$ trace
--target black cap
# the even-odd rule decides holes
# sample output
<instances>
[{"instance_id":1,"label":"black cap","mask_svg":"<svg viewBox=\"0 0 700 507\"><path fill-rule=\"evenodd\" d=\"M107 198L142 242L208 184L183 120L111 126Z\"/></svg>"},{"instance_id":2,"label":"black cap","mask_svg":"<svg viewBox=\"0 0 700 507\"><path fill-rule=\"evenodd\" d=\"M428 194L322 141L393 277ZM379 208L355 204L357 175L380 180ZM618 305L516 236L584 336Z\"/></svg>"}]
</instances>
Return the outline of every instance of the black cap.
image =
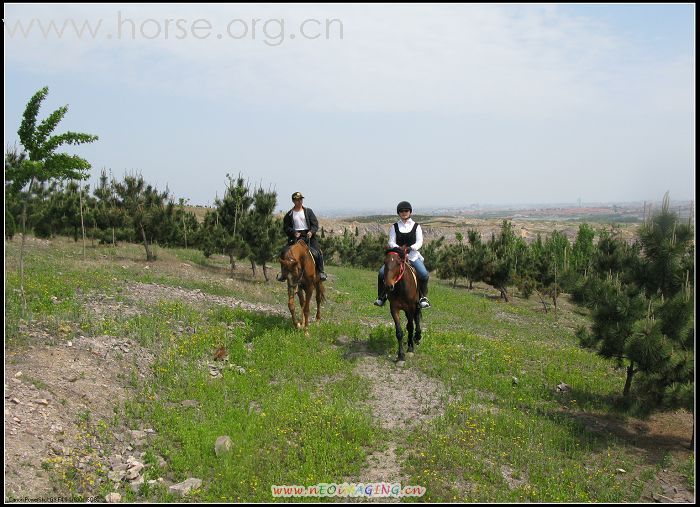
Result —
<instances>
[{"instance_id":1,"label":"black cap","mask_svg":"<svg viewBox=\"0 0 700 507\"><path fill-rule=\"evenodd\" d=\"M412 212L412 208L410 203L406 201L401 201L397 206L397 213L398 213L402 210L408 210Z\"/></svg>"}]
</instances>

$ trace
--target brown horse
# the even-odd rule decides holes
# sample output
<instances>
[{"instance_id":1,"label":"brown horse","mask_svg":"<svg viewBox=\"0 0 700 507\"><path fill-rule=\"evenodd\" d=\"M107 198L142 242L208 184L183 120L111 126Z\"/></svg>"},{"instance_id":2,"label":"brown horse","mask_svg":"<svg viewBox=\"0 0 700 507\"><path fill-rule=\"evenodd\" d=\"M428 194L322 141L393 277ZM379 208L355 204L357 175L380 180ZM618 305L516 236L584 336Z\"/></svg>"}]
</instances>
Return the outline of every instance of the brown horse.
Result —
<instances>
[{"instance_id":1,"label":"brown horse","mask_svg":"<svg viewBox=\"0 0 700 507\"><path fill-rule=\"evenodd\" d=\"M321 320L321 302L325 300L323 283L316 271L316 265L308 245L303 239L299 239L295 244L288 248L280 258L282 273L286 273L288 292L288 305L291 315L293 325L298 328L304 327L305 334L308 334L310 303L315 288L316 291L316 300L317 306L316 321ZM303 312L303 318L301 322L297 322L296 318L294 297L297 293L300 306Z\"/></svg>"},{"instance_id":2,"label":"brown horse","mask_svg":"<svg viewBox=\"0 0 700 507\"><path fill-rule=\"evenodd\" d=\"M398 356L397 361L403 361L405 358L402 340L403 334L400 318L400 311L403 311L407 318L408 344L408 353L414 353L414 346L421 341L421 329L420 325L421 311L419 304L419 294L416 273L413 267L407 262L405 249L393 249L386 252L384 263L384 282L390 304L390 311L395 324L396 336L398 343Z\"/></svg>"}]
</instances>

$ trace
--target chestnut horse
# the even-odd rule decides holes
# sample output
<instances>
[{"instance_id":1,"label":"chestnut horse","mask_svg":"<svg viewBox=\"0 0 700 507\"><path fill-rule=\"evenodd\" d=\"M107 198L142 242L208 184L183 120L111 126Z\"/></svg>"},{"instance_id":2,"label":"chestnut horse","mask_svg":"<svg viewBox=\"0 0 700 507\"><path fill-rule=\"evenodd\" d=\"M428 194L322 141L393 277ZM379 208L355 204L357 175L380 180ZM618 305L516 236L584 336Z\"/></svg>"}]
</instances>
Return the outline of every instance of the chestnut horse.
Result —
<instances>
[{"instance_id":1,"label":"chestnut horse","mask_svg":"<svg viewBox=\"0 0 700 507\"><path fill-rule=\"evenodd\" d=\"M325 300L323 283L316 272L316 265L308 245L301 237L296 243L287 249L280 259L282 270L287 275L288 298L288 305L291 315L293 325L298 328L304 327L305 334L308 334L310 303L315 288L316 291L316 300L317 306L316 321L321 320L321 302ZM298 295L299 303L303 313L302 322L296 322L294 295Z\"/></svg>"},{"instance_id":2,"label":"chestnut horse","mask_svg":"<svg viewBox=\"0 0 700 507\"><path fill-rule=\"evenodd\" d=\"M396 336L398 343L398 355L397 362L405 359L402 340L403 334L400 317L400 311L403 311L407 318L408 342L408 353L414 353L414 346L421 341L421 329L420 325L421 311L419 304L419 293L415 269L407 262L405 249L393 249L386 252L384 262L384 281L388 299L390 303L390 311L395 324Z\"/></svg>"}]
</instances>

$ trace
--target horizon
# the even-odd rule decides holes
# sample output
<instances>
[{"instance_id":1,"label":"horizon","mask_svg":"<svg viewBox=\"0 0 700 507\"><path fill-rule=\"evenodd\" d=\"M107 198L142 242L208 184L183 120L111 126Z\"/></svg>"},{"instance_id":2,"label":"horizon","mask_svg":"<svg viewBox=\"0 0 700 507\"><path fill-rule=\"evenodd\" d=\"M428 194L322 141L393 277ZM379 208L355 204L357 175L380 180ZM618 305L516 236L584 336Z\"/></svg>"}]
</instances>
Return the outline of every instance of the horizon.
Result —
<instances>
[{"instance_id":1,"label":"horizon","mask_svg":"<svg viewBox=\"0 0 700 507\"><path fill-rule=\"evenodd\" d=\"M598 208L611 209L618 206L622 209L613 211L621 213L630 212L630 208L637 209L641 206L648 210L658 209L662 203L662 199L654 200L591 202L582 202L514 203L495 204L491 203L477 203L460 206L425 206L423 210L414 212L412 216L436 216L440 213L479 214L491 212L508 212L548 210L556 210L560 209L571 210L580 209L584 212L592 208ZM312 208L317 216L345 218L362 217L375 215L383 217L394 216L394 212L374 207L334 208L319 210ZM672 208L689 209L694 213L694 199L670 199L669 204ZM188 206L203 208L212 208L214 206L188 203ZM289 210L277 206L275 213L285 213Z\"/></svg>"}]
</instances>

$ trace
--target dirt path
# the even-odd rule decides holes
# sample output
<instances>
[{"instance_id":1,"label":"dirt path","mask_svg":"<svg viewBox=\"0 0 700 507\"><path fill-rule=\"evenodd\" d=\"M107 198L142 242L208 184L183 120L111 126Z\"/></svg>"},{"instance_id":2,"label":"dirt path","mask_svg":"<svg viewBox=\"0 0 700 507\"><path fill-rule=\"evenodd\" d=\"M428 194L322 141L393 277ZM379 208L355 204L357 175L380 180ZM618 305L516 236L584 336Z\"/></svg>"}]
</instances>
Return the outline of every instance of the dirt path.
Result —
<instances>
[{"instance_id":1,"label":"dirt path","mask_svg":"<svg viewBox=\"0 0 700 507\"><path fill-rule=\"evenodd\" d=\"M446 389L440 382L409 366L412 358L407 355L407 360L403 366L399 366L388 358L369 351L365 341L352 341L347 337L340 337L336 343L350 347L345 357L356 362L354 373L366 379L371 384L371 400L367 401L373 417L381 427L390 431L392 435L386 447L369 455L365 466L358 476L344 479L350 483L372 484L382 482L394 484L408 485L408 477L402 472L401 459L396 455L402 439L412 430L443 414L447 399ZM375 498L371 501L399 502L399 498ZM370 501L369 499L352 498L357 501Z\"/></svg>"},{"instance_id":2,"label":"dirt path","mask_svg":"<svg viewBox=\"0 0 700 507\"><path fill-rule=\"evenodd\" d=\"M135 283L127 284L124 295L129 298L151 306L162 300L180 300L197 307L216 305L221 305L255 312L259 312L287 317L289 313L286 307L276 306L260 303L249 303L233 297L218 296L205 293L198 289L187 289L157 284Z\"/></svg>"}]
</instances>

